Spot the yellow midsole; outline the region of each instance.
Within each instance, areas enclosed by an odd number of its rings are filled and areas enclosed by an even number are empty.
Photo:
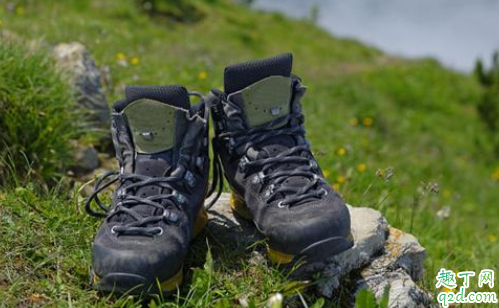
[[[229,204],[232,210],[242,217],[242,218],[253,221],[253,218],[250,211],[245,202],[244,199],[233,192],[230,197]]]
[[[193,226],[193,238],[197,237],[201,232],[203,229],[207,224],[209,219],[208,220],[208,215],[204,206],[201,206],[201,207],[195,222]]]
[[[267,248],[267,254],[270,260],[274,263],[283,264],[287,264],[291,263],[294,259],[296,255],[287,254],[274,249],[269,246]]]
[[[160,284],[162,292],[170,292],[175,290],[182,283],[183,277],[183,272],[182,267],[178,273],[169,279]],[[208,222],[208,215],[204,206],[201,206],[198,216],[193,226],[193,238],[197,237],[202,231]]]
[[[243,198],[237,195],[236,193],[232,192],[230,197],[229,204],[232,210],[245,219],[253,221],[253,218]],[[291,263],[294,259],[296,255],[287,254],[271,248],[269,245],[267,248],[267,254],[269,258],[273,263],[286,264]]]
[[[183,277],[183,272],[182,267],[177,274],[176,274],[171,278],[165,281],[160,283],[161,291],[164,292],[170,292],[176,290],[181,283],[182,283]]]

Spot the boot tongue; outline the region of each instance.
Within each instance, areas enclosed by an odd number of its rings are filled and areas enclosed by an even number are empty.
[[[228,100],[236,105],[243,115],[243,121],[247,127],[252,128],[264,125],[291,112],[292,88],[291,72],[292,68],[292,54],[284,54],[272,58],[233,65],[225,69],[225,91],[228,96]],[[249,149],[246,153],[251,160],[275,156],[284,151],[298,144],[299,140],[289,135],[280,135],[268,139],[260,143],[254,148]],[[285,186],[302,187],[307,184],[308,179],[294,176],[287,180]],[[292,170],[296,169],[296,164],[282,164],[276,167],[280,170]],[[281,123],[272,128],[277,129],[288,123]]]
[[[230,65],[224,70],[224,89],[226,94],[228,95],[241,90],[261,80],[271,76],[278,76],[291,77],[292,63],[293,58],[291,53],[286,53],[274,57],[262,60],[252,61]]]
[[[243,121],[246,127],[252,128],[264,125],[291,112],[292,86],[291,72],[292,68],[292,55],[288,53],[266,59],[231,65],[225,69],[225,91],[230,102],[234,103],[242,114]],[[296,140],[290,136],[283,135],[271,138],[259,144],[260,148],[267,153],[261,153],[266,156],[274,156],[286,149],[296,145]],[[280,123],[275,129],[283,126],[287,123]]]
[[[142,86],[134,86],[126,88],[126,100],[128,103],[124,106],[123,111],[128,123],[136,154],[134,172],[138,174],[150,176],[163,176],[170,167],[175,163],[174,161],[185,132],[187,118],[189,107],[189,98],[188,93],[185,88],[178,86],[162,86],[158,87]]]
[[[291,97],[292,93],[291,81],[292,58],[292,54],[284,54],[272,58],[232,65],[225,69],[225,89],[230,101],[237,105],[243,114],[245,124],[249,127],[255,127],[263,125],[290,112]]]
[[[126,88],[126,100],[120,103],[121,110],[127,121],[135,152],[133,173],[153,177],[159,177],[168,176],[176,165],[176,161],[186,130],[190,106],[188,93],[185,88],[178,86],[162,86],[158,87],[142,86],[135,86]],[[146,185],[135,192],[136,196],[145,198],[154,195],[171,193],[154,185]],[[139,204],[131,208],[142,216],[158,215],[158,210],[148,205]],[[118,219],[125,222],[131,219],[128,215],[121,215]]]

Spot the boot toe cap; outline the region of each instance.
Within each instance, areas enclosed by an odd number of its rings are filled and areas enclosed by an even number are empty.
[[[110,244],[110,238],[97,238],[93,246],[93,271],[99,282],[99,288],[104,290],[111,291],[111,289],[121,292],[134,288],[138,291],[132,293],[140,293],[156,287],[163,282],[168,281],[182,270],[182,265],[185,253],[181,247],[173,243],[168,245],[160,245],[156,242],[150,243],[122,240],[113,240]]]
[[[269,239],[269,245],[273,248],[279,251],[287,254],[296,255],[307,254],[305,255],[315,254],[321,252],[319,257],[326,257],[322,255],[333,255],[345,250],[352,246],[352,242],[350,232],[350,217],[348,209],[341,199],[337,198],[327,198],[311,204],[301,204],[299,209],[279,209],[283,211],[289,211],[284,214],[286,218],[282,219],[283,213],[276,213],[275,220],[278,223],[272,223],[265,233]]]

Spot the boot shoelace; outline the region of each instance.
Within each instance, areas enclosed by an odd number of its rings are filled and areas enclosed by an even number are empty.
[[[120,173],[117,171],[110,171],[97,180],[94,189],[94,191],[85,203],[85,209],[90,215],[98,217],[106,217],[106,221],[111,221],[113,217],[120,215],[125,215],[133,220],[132,222],[117,224],[112,229],[112,233],[123,234],[147,235],[149,236],[163,234],[163,228],[154,225],[162,221],[169,224],[176,223],[179,218],[177,214],[169,209],[173,206],[182,211],[181,207],[186,201],[186,197],[173,188],[171,184],[177,182],[185,182],[183,178],[177,177],[152,177],[130,173]],[[107,206],[103,204],[98,195],[104,190],[119,181],[120,184],[116,192],[117,203],[115,207]],[[146,197],[141,197],[136,195],[137,190],[147,186],[155,186],[160,188],[169,193],[163,193]],[[138,205],[146,205],[160,210],[161,215],[152,215],[144,217],[135,211],[133,207]],[[91,208],[93,200],[101,210],[97,212]]]
[[[284,151],[273,157],[259,158],[251,161],[246,154],[242,156],[239,167],[246,177],[254,173],[254,169],[261,169],[252,180],[255,184],[259,182],[262,183],[260,193],[265,188],[267,188],[264,194],[268,204],[275,200],[279,199],[278,206],[281,207],[292,206],[298,204],[302,201],[311,198],[320,198],[327,194],[327,190],[321,187],[325,182],[323,178],[317,174],[318,170],[317,164],[310,153],[310,149],[308,144],[294,146]],[[304,136],[305,132],[302,126],[297,124],[291,126],[274,129],[274,127],[292,122],[303,123],[304,117],[301,113],[290,113],[290,114],[280,117],[270,122],[262,127],[252,128],[242,131],[220,133],[216,138],[219,140],[228,140],[229,144],[229,148],[233,151],[243,146],[242,153],[247,153],[248,150],[263,141],[276,136],[287,135],[295,136],[299,135]],[[308,183],[301,188],[281,185],[288,179],[288,177],[300,176],[306,178]],[[215,156],[213,165],[214,167],[214,177],[218,175],[215,171],[221,168],[220,158],[217,153],[216,149],[214,149]],[[278,168],[286,164],[292,164],[296,167],[292,170],[280,170]],[[219,187],[223,187],[223,176],[219,175],[215,182],[219,182]],[[307,155],[302,156],[303,152]]]
[[[185,196],[173,188],[172,183],[179,183],[182,185],[189,184],[191,177],[189,176],[190,172],[186,171],[184,177],[153,177],[131,173],[124,173],[117,171],[109,171],[97,180],[94,187],[94,191],[87,200],[84,207],[89,215],[99,217],[105,217],[108,222],[114,217],[120,215],[125,215],[132,218],[132,222],[126,223],[120,222],[116,225],[112,227],[112,233],[119,234],[131,234],[151,236],[156,235],[161,235],[164,230],[156,224],[162,221],[168,224],[176,223],[179,219],[178,215],[173,211],[168,210],[173,206],[181,211],[187,200]],[[117,182],[120,183],[117,190],[117,203],[115,207],[104,205],[98,197],[101,192]],[[136,195],[137,190],[147,186],[155,186],[161,188],[168,193],[163,193],[146,197],[140,197]],[[135,211],[133,207],[138,205],[146,205],[161,210],[161,215],[149,215],[144,217]],[[212,195],[218,185],[218,178],[221,173],[221,165],[214,172],[217,176],[212,182],[207,195],[207,198]],[[216,195],[205,208],[209,208],[217,201],[222,192],[223,186],[223,182]],[[204,102],[204,96],[200,92],[189,91],[189,95],[197,96]],[[100,211],[93,210],[91,206],[94,201],[100,209]]]

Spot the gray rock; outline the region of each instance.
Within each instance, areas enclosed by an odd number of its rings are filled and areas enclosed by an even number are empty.
[[[358,285],[358,290],[365,288],[368,288],[375,296],[378,300],[382,298],[386,289],[388,288],[388,308],[415,308],[438,307],[434,302],[431,295],[426,291],[418,287],[407,272],[400,268],[398,269],[386,270],[381,273],[371,276],[367,276],[359,281]]]
[[[110,113],[106,98],[102,92],[101,79],[101,73],[85,47],[79,43],[62,43],[55,46],[53,50],[53,55],[56,65],[62,72],[68,76],[75,92],[79,106],[89,115],[89,119],[99,128],[108,128],[110,121]]]
[[[91,172],[98,168],[100,164],[99,160],[99,156],[97,150],[90,146],[77,145],[74,158],[74,163],[71,169],[74,171],[77,176],[80,176]]]
[[[372,256],[382,249],[385,241],[388,228],[388,224],[380,212],[374,210],[369,208],[357,208],[349,206],[351,221],[352,234],[354,239],[354,246],[350,249],[323,262],[310,265],[304,269],[312,268],[311,273],[321,269],[324,280],[319,285],[319,292],[326,297],[331,297],[333,293],[340,285],[340,279],[352,271],[361,268],[370,262]]]
[[[318,291],[322,296],[331,297],[341,288],[348,288],[353,302],[345,304],[352,306],[356,293],[363,288],[369,288],[378,299],[382,299],[386,287],[389,287],[389,307],[432,307],[434,303],[430,294],[414,283],[424,276],[424,266],[425,250],[413,236],[391,227],[381,213],[369,208],[358,208],[349,206],[354,244],[352,248],[340,254],[323,261],[301,266],[294,274],[294,279],[305,279],[311,277],[311,274],[319,275]],[[263,239],[252,223],[233,215],[229,205],[229,194],[223,194],[217,203],[210,209],[209,214],[211,219],[208,226],[209,231],[218,242],[247,246]],[[258,252],[252,255],[250,262],[261,264],[262,259]]]
[[[226,193],[223,193],[218,200],[209,211],[209,218],[208,229],[213,235],[213,237],[223,243],[230,243],[239,246],[246,246],[262,239],[253,224],[241,218],[234,215],[229,205],[230,194]]]
[[[416,285],[415,282],[421,280],[424,275],[424,260],[426,253],[425,249],[421,246],[415,237],[395,228],[390,227],[388,236],[381,254],[373,259],[371,263],[361,271],[361,277],[357,282],[357,289],[369,288],[379,300],[382,296],[386,288],[389,288],[389,307],[433,307],[434,303],[431,295],[427,292]]]

